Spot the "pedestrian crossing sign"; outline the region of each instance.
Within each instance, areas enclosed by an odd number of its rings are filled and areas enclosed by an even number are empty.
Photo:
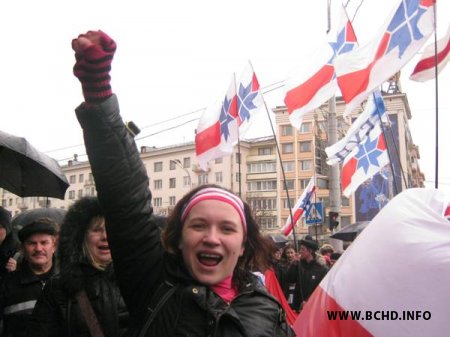
[[[305,215],[305,223],[309,225],[318,224],[323,223],[324,215],[323,208],[323,204],[322,202],[318,202],[316,203],[312,203],[310,207],[306,210]]]

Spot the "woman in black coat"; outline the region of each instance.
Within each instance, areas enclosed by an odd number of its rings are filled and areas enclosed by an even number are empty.
[[[83,129],[86,148],[95,180],[99,199],[105,211],[107,222],[108,239],[110,243],[120,287],[130,313],[135,336],[207,336],[260,337],[285,336],[287,332],[283,311],[277,300],[268,293],[251,272],[252,267],[261,266],[267,256],[267,249],[248,205],[230,191],[214,185],[199,186],[180,199],[169,217],[162,234],[154,218],[147,174],[131,132],[126,128],[120,115],[117,98],[112,94],[109,82],[109,73],[111,62],[116,46],[114,41],[100,30],[81,35],[72,42],[77,61],[74,71],[82,84],[85,101],[76,111],[78,119]]]
[[[29,336],[54,337],[86,337],[91,336],[87,319],[83,314],[88,309],[79,303],[80,293],[85,293],[101,329],[104,335],[110,337],[117,337],[122,336],[129,326],[129,316],[115,279],[109,247],[106,234],[104,213],[96,197],[84,197],[75,202],[69,209],[60,230],[59,253],[61,272],[46,283],[43,292],[34,309],[29,329]]]

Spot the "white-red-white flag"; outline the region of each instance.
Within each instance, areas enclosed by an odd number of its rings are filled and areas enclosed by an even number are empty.
[[[281,230],[284,236],[286,236],[290,234],[298,220],[302,217],[311,205],[316,189],[316,181],[315,176],[312,176],[308,184],[292,210],[292,219],[290,215],[285,224]]]
[[[435,0],[397,0],[397,5],[385,24],[374,39],[366,44],[358,47],[347,53],[339,55],[335,58],[334,65],[339,87],[346,105],[344,115],[348,115],[355,108],[364,101],[369,94],[402,68],[420,50],[434,30],[434,6]]]
[[[437,73],[439,74],[444,68],[450,59],[450,25],[447,32],[444,38],[437,41],[436,48],[434,43],[430,44],[425,48],[421,58],[414,68],[413,72],[410,77],[410,79],[415,81],[422,82],[435,78],[436,70],[435,72],[436,58],[437,60]]]
[[[450,311],[450,292],[447,287],[450,276],[450,225],[443,215],[444,209],[448,204],[448,195],[436,189],[421,189],[417,188],[404,191],[391,200],[377,215],[349,247],[327,274],[306,303],[294,325],[297,336],[306,337],[366,337],[371,336],[394,337],[420,337],[427,336],[440,337],[449,336],[448,319]]]

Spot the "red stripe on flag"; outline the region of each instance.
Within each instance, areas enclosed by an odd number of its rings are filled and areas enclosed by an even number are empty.
[[[372,65],[369,65],[367,68],[357,71],[342,75],[337,78],[338,84],[341,89],[342,95],[346,103],[348,103],[359,94],[360,94],[367,90],[369,80],[369,76],[371,71]]]
[[[292,89],[287,92],[284,101],[288,109],[289,114],[295,110],[304,106],[311,101],[312,98],[316,95],[318,90],[331,81],[334,75],[334,67],[330,65],[325,65],[316,73],[308,80],[300,85]]]
[[[444,213],[445,218],[446,217],[450,216],[450,205],[448,205]]]
[[[257,91],[258,91],[260,87],[255,73],[253,73],[252,80],[252,92]]]
[[[414,69],[413,74],[413,75],[419,72],[427,70],[433,68],[435,65],[435,56],[433,55],[418,62]],[[438,65],[449,55],[450,51],[450,39],[447,43],[447,44],[443,50],[437,54],[438,64]]]
[[[341,180],[342,186],[342,190],[344,190],[350,185],[352,176],[356,170],[357,162],[357,161],[353,156],[348,162],[344,164],[342,168],[342,172],[341,176],[342,176]]]
[[[378,136],[377,148],[380,150],[385,151],[387,148],[383,134],[380,134],[379,138]]]
[[[337,313],[345,310],[329,295],[319,286],[318,286],[307,302],[293,326],[293,328],[297,336],[306,337],[368,337],[373,335],[368,331],[356,320],[352,320],[350,314],[347,320],[334,319],[334,320],[329,318],[329,312],[333,312]]]
[[[216,122],[215,124],[204,130],[199,133],[197,133],[195,137],[196,151],[197,156],[219,145],[221,141],[220,130],[220,123]]]

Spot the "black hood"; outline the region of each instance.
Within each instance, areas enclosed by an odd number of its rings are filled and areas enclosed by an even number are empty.
[[[60,267],[62,271],[68,271],[80,265],[80,263],[88,263],[82,248],[85,234],[92,218],[99,216],[105,216],[102,208],[96,197],[83,197],[74,203],[68,210],[60,229],[59,248]]]

